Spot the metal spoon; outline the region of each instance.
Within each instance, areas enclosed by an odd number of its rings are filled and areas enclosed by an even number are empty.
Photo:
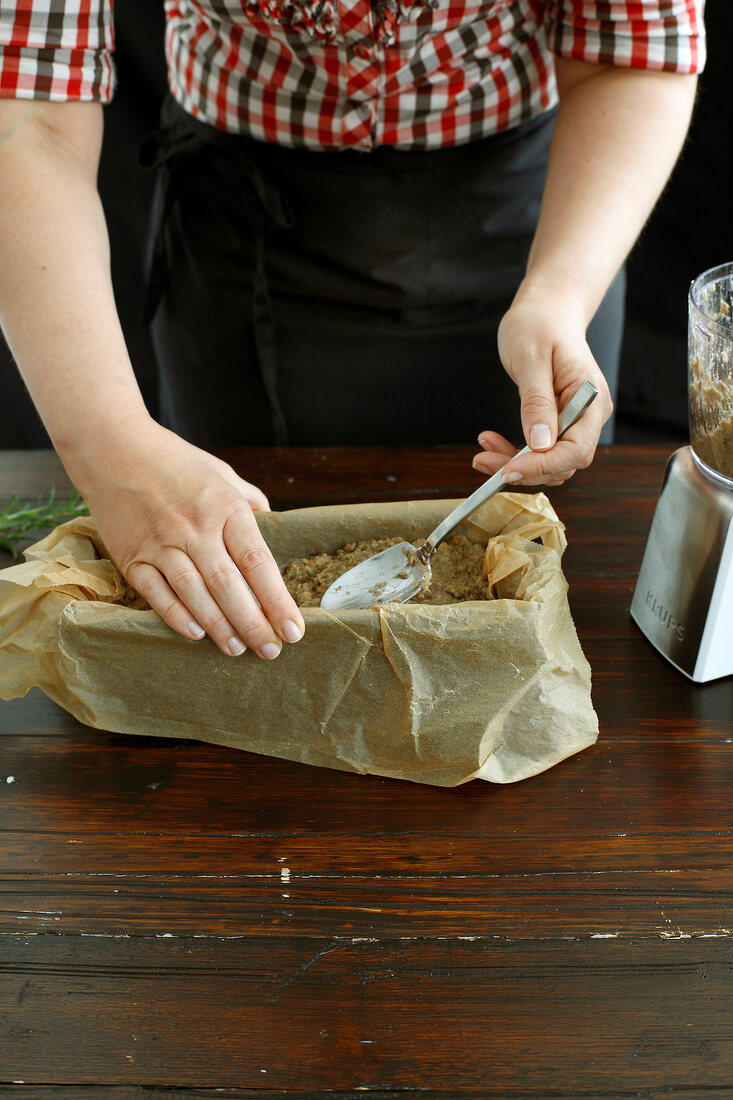
[[[502,468],[448,515],[418,549],[406,540],[374,555],[346,572],[327,589],[321,600],[321,607],[328,610],[347,609],[364,609],[390,602],[407,602],[429,583],[431,575],[431,558],[437,547],[454,529],[457,525],[503,488]],[[598,390],[588,381],[584,381],[560,414],[558,420],[558,439],[573,425],[598,394]],[[531,452],[531,448],[526,446],[510,460]]]

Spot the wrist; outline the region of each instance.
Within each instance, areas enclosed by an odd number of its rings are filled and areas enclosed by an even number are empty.
[[[576,277],[562,272],[528,271],[518,288],[512,303],[512,307],[520,307],[545,311],[551,309],[571,323],[580,327],[581,331],[585,331],[597,308],[596,298],[588,293],[588,287],[580,284]]]
[[[55,449],[76,488],[85,496],[91,487],[111,477],[116,481],[122,470],[152,446],[152,434],[161,427],[152,419],[141,400],[139,406],[133,403],[130,407],[87,419],[70,427],[66,425],[61,433],[51,434]]]

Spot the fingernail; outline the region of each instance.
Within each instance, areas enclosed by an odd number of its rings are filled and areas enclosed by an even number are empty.
[[[287,642],[292,643],[299,641],[303,636],[303,632],[296,622],[292,620],[287,620],[281,624],[281,634]]]
[[[236,656],[240,655],[246,651],[246,647],[241,640],[233,636],[229,641],[227,647],[228,650],[231,655]]]
[[[542,450],[550,447],[552,438],[550,430],[548,426],[544,424],[536,424],[531,428],[530,435],[530,446],[534,449]]]
[[[268,643],[260,648],[259,655],[266,660],[271,660],[277,658],[280,652],[280,648],[274,643]]]
[[[202,640],[205,636],[205,632],[197,622],[190,621],[187,628],[190,636],[195,640]]]
[[[505,483],[512,484],[516,483],[521,481],[523,475],[517,471],[510,471],[502,474],[502,479]]]

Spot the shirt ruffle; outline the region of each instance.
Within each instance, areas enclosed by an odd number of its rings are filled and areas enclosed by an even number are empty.
[[[439,7],[440,0],[373,0],[373,9],[375,17],[375,38],[384,45],[391,45],[395,40],[397,28],[401,22],[418,19],[423,13],[435,10]]]
[[[338,33],[338,17],[336,4],[329,0],[247,0],[248,13],[259,15],[286,29],[304,33],[324,44],[331,44],[336,40]],[[373,32],[375,40],[385,45],[391,45],[395,40],[399,22],[418,19],[424,12],[435,10],[441,0],[373,0],[374,27]]]

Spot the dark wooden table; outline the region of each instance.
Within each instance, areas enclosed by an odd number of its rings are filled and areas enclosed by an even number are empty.
[[[733,1097],[733,678],[695,687],[658,656],[629,620],[628,609],[668,449],[619,447],[600,453],[593,467],[550,495],[570,535],[565,564],[573,613],[592,672],[601,733],[596,746],[533,779],[504,788],[477,781],[451,791],[312,768],[203,744],[113,735],[84,728],[37,692],[0,706],[0,1090],[3,1097],[248,1097],[460,1097]],[[471,448],[241,451],[228,456],[243,474],[267,490],[274,506],[466,495],[480,480],[470,470]],[[64,484],[52,455],[0,455],[0,499]]]

